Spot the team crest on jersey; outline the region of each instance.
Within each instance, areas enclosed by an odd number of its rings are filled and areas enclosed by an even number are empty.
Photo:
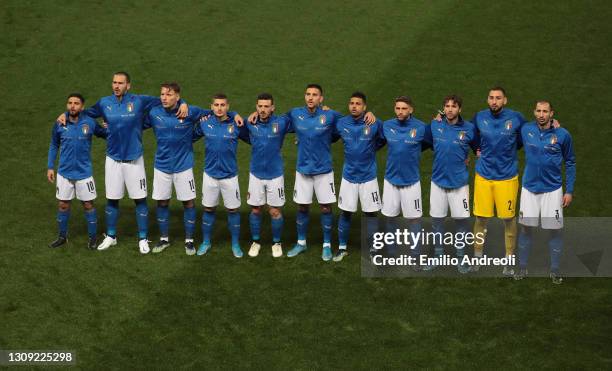
[[[550,139],[550,143],[551,145],[555,145],[557,142],[557,136],[553,134]]]
[[[273,122],[275,123],[272,123],[272,133],[277,134],[279,131],[279,124],[277,122]]]
[[[321,125],[325,125],[326,121],[326,116],[324,115],[320,115],[319,120],[319,121]]]
[[[87,135],[90,131],[89,125],[88,124],[84,124],[82,127],[82,131],[83,135]]]
[[[466,135],[466,132],[464,131],[460,131],[458,136],[459,140],[464,140]]]
[[[505,126],[506,130],[511,130],[512,128],[512,122],[513,121],[509,120],[505,122]]]
[[[363,130],[363,134],[364,136],[368,136],[370,134],[371,130],[372,129],[368,126],[365,126]]]
[[[179,123],[183,124],[184,123],[184,119],[179,119],[179,121],[178,119]]]
[[[417,133],[416,127],[415,129],[414,127],[413,130],[412,128],[409,134],[411,138],[415,138]]]
[[[234,132],[234,127],[233,125],[229,125],[227,131],[228,129],[228,133],[231,134]]]
[[[127,110],[128,112],[132,112],[134,108],[134,106],[132,102],[131,102],[127,104]]]

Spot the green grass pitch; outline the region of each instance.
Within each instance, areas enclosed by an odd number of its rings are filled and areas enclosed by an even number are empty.
[[[210,257],[186,257],[182,245],[182,215],[180,203],[173,201],[171,233],[175,244],[160,256],[139,256],[132,202],[122,200],[117,247],[99,253],[86,250],[86,230],[80,205],[73,203],[69,247],[53,252],[45,246],[56,236],[54,187],[45,180],[45,165],[52,120],[64,109],[67,93],[81,91],[91,104],[110,92],[111,73],[121,69],[132,73],[132,92],[157,96],[162,80],[180,81],[186,101],[206,107],[212,94],[222,90],[230,96],[231,108],[246,116],[254,107],[256,93],[270,91],[280,112],[302,104],[305,83],[318,82],[324,86],[327,104],[345,113],[349,94],[359,88],[369,96],[369,108],[384,120],[393,116],[393,97],[406,93],[414,98],[417,117],[428,122],[446,94],[456,92],[464,97],[466,118],[484,107],[488,87],[501,83],[508,90],[509,106],[532,118],[533,100],[546,97],[555,104],[558,120],[573,133],[578,161],[576,195],[568,216],[612,216],[608,179],[612,155],[612,127],[607,120],[612,72],[610,43],[612,7],[608,1],[341,1],[284,2],[280,1],[56,1],[8,0],[1,3],[0,73],[1,81],[0,170],[3,176],[0,198],[0,349],[69,349],[77,351],[78,367],[92,369],[201,367],[218,368],[332,369],[413,368],[611,368],[612,318],[612,281],[608,279],[569,279],[558,288],[545,279],[531,279],[517,283],[503,279],[363,279],[356,253],[338,265],[320,261],[321,234],[316,207],[312,211],[308,252],[299,258],[272,260],[267,243],[259,259],[233,259],[229,248],[224,211],[219,213]],[[103,167],[105,143],[97,140],[93,149],[101,231],[104,227]],[[296,161],[292,135],[285,141],[286,189],[292,188]],[[295,205],[287,201],[284,250],[295,240]],[[247,190],[249,147],[240,143],[239,160],[242,197]],[[150,184],[155,143],[151,132],[144,133],[145,159]],[[428,151],[422,161],[423,200],[428,200],[432,156]],[[248,248],[248,208],[242,203],[243,249]],[[197,144],[196,180],[200,190],[204,146]],[[333,145],[337,186],[342,162],[341,145]],[[157,238],[153,202],[149,199],[151,240]],[[352,237],[357,240],[359,222],[354,221]]]

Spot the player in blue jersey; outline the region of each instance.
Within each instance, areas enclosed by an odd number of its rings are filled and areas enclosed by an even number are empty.
[[[143,157],[142,134],[144,117],[152,107],[161,105],[159,97],[130,94],[131,82],[129,74],[125,72],[118,72],[113,75],[112,85],[113,95],[102,98],[91,107],[84,112],[92,118],[101,118],[108,124],[108,133],[105,166],[105,186],[107,202],[105,213],[107,233],[97,250],[105,250],[117,243],[116,234],[116,226],[119,214],[119,200],[123,198],[126,187],[130,198],[134,200],[136,217],[138,227],[139,249],[142,254],[147,254],[150,250],[147,238],[148,227],[147,186]],[[182,103],[177,114],[181,119],[187,115],[187,105]]]
[[[283,115],[287,117],[296,133],[298,146],[296,175],[293,200],[299,205],[296,219],[298,240],[292,249],[287,253],[287,257],[293,257],[307,250],[306,239],[309,221],[309,209],[314,193],[320,206],[323,237],[322,260],[327,261],[332,260],[331,239],[333,219],[331,206],[336,200],[332,162],[330,149],[332,141],[339,139],[332,136],[337,120],[343,115],[332,110],[325,110],[319,106],[323,103],[323,88],[317,84],[308,84],[304,95],[306,106],[295,108]],[[370,124],[374,122],[376,118],[370,113],[366,113],[366,121]],[[249,116],[249,122],[253,123],[257,116],[256,112]]]
[[[340,119],[336,125],[335,134],[341,137],[344,145],[344,164],[338,200],[338,207],[342,210],[338,223],[338,230],[339,248],[333,260],[338,262],[348,255],[347,247],[352,215],[357,209],[359,203],[366,219],[367,235],[369,239],[376,231],[378,222],[377,213],[381,208],[381,197],[377,177],[376,151],[383,145],[382,136],[382,122],[377,121],[370,125],[365,124],[364,118],[367,108],[367,97],[361,92],[354,92],[350,98],[348,108],[350,114]]]
[[[284,168],[281,150],[286,132],[293,131],[291,121],[285,116],[278,116],[274,115],[275,106],[273,96],[267,93],[262,93],[257,98],[256,106],[257,120],[254,124],[246,124],[248,131],[248,142],[252,145],[247,203],[252,207],[249,216],[249,221],[252,239],[252,243],[248,253],[252,257],[257,257],[261,248],[260,236],[262,213],[262,206],[268,204],[272,230],[272,255],[276,258],[282,256],[281,236],[284,221],[281,209],[285,202],[285,193],[283,172]]]
[[[195,106],[190,106],[188,116],[183,119],[176,117],[179,105],[181,86],[175,82],[161,84],[160,98],[162,106],[152,107],[145,119],[145,128],[152,127],[157,140],[157,148],[155,156],[153,189],[152,198],[157,201],[156,215],[160,231],[160,240],[152,250],[153,254],[161,252],[170,245],[169,234],[169,206],[173,185],[176,191],[176,198],[183,203],[184,208],[185,248],[187,255],[194,255],[196,251],[194,246],[193,235],[195,227],[196,215],[194,200],[196,196],[195,183],[193,173],[193,149],[192,142],[194,129],[199,123],[200,116],[212,114],[211,110],[204,110]]]
[[[70,213],[71,200],[75,197],[83,203],[88,232],[88,248],[96,250],[97,218],[93,202],[96,197],[95,183],[92,175],[91,156],[91,147],[92,135],[103,138],[107,138],[107,130],[98,125],[93,119],[83,114],[85,100],[81,94],[73,93],[67,97],[66,126],[55,123],[52,130],[48,154],[47,180],[51,183],[56,182],[56,196],[59,201],[57,217],[59,228],[59,237],[48,246],[54,249],[65,244],[67,240],[67,232]],[[60,154],[57,177],[55,175],[55,162],[58,150]]]
[[[519,271],[514,278],[519,280],[527,276],[528,258],[532,243],[533,228],[538,227],[540,219],[542,228],[550,230],[550,236],[548,242],[550,257],[550,276],[553,283],[558,284],[563,283],[559,271],[560,260],[563,244],[561,229],[563,225],[563,208],[568,207],[572,201],[576,176],[575,156],[571,136],[565,128],[556,128],[552,125],[553,109],[549,101],[543,100],[537,102],[534,112],[536,121],[524,124],[521,130],[521,137],[525,152],[525,167],[522,179],[522,185],[520,203],[519,221],[522,225],[518,243],[519,251]],[[562,172],[565,164],[566,187],[564,192],[562,188],[563,179]]]
[[[428,128],[432,136],[434,154],[430,198],[430,215],[432,219],[432,229],[436,234],[434,255],[439,258],[444,254],[444,250],[441,237],[444,233],[444,220],[447,216],[449,208],[451,217],[455,221],[456,231],[456,236],[463,235],[468,232],[470,212],[469,203],[469,186],[468,182],[469,172],[467,164],[470,148],[475,152],[478,148],[479,138],[474,124],[464,120],[461,116],[462,98],[456,95],[449,95],[444,98],[443,105],[444,115],[440,121],[433,120]],[[465,241],[457,241],[455,245],[457,258],[461,259],[464,255]],[[467,273],[470,267],[466,265],[458,265],[459,273]],[[431,270],[436,268],[437,264],[428,264],[424,270]]]
[[[421,151],[431,145],[430,133],[424,123],[413,116],[414,108],[411,98],[406,96],[401,96],[395,99],[394,110],[397,118],[383,122],[383,136],[387,144],[388,149],[383,190],[383,201],[382,214],[387,217],[387,229],[392,230],[397,228],[394,218],[400,215],[407,219],[410,232],[414,234],[421,231],[422,204],[420,178],[420,165]],[[420,253],[420,245],[411,246],[411,254],[417,257]]]
[[[494,216],[494,208],[498,217],[504,220],[505,230],[505,248],[507,257],[513,255],[516,237],[516,230],[515,211],[518,188],[518,158],[517,153],[520,137],[520,129],[525,120],[522,114],[505,107],[507,103],[506,91],[501,87],[495,87],[489,90],[487,101],[489,108],[477,113],[472,120],[476,126],[480,136],[480,155],[476,164],[474,199],[474,208],[473,212],[476,217],[474,229],[474,235],[486,236],[486,227],[489,218]],[[474,256],[479,257],[483,256],[484,240],[474,242]],[[503,272],[505,276],[514,274],[512,266],[505,266]],[[472,269],[477,271],[480,266],[474,265]]]
[[[236,153],[239,137],[245,141],[248,136],[248,130],[245,125],[239,128],[232,117],[228,115],[229,101],[225,94],[220,93],[213,96],[211,107],[214,113],[212,117],[196,126],[194,133],[194,140],[205,137],[205,159],[202,190],[202,203],[204,207],[202,222],[203,241],[197,251],[197,255],[203,255],[210,251],[212,230],[216,217],[215,212],[219,202],[219,196],[223,196],[223,201],[228,213],[228,227],[231,235],[232,253],[237,258],[244,256],[239,244],[240,224],[239,208],[241,204]]]

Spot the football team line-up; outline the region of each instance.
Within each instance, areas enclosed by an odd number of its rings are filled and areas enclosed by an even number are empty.
[[[430,198],[430,212],[433,232],[444,233],[444,220],[450,212],[457,232],[466,232],[472,228],[475,235],[485,236],[488,219],[496,215],[504,221],[506,256],[513,255],[517,234],[515,214],[518,189],[518,149],[524,148],[526,161],[523,175],[518,220],[521,226],[518,242],[519,267],[505,266],[502,273],[520,280],[527,275],[527,264],[534,229],[540,225],[549,230],[550,272],[553,283],[561,283],[559,264],[562,248],[563,208],[570,205],[576,176],[574,151],[570,134],[554,119],[552,103],[541,99],[534,104],[535,121],[529,122],[521,114],[506,107],[507,97],[503,87],[490,88],[487,99],[488,108],[479,112],[468,122],[461,117],[462,98],[454,94],[443,98],[443,110],[427,125],[413,116],[414,105],[408,96],[399,96],[394,103],[395,118],[382,122],[367,110],[367,97],[359,91],[350,96],[347,116],[323,106],[323,88],[316,84],[306,85],[305,106],[294,108],[282,115],[275,115],[274,97],[266,92],[257,96],[256,109],[245,122],[237,112],[229,112],[229,98],[222,93],[213,95],[210,110],[188,104],[180,98],[180,86],[175,82],[161,84],[160,97],[131,94],[129,73],[116,72],[112,80],[113,94],[102,98],[86,110],[84,97],[76,92],[68,96],[67,111],[59,116],[53,126],[49,148],[47,178],[57,186],[59,237],[48,246],[55,248],[66,244],[71,201],[75,196],[83,203],[88,229],[90,249],[105,250],[117,244],[116,227],[119,216],[119,201],[126,191],[135,204],[140,253],[149,254],[147,186],[143,156],[142,131],[152,127],[157,141],[152,196],[157,202],[156,215],[160,238],[151,251],[158,254],[169,246],[169,205],[173,187],[184,208],[185,250],[188,255],[205,255],[212,247],[211,237],[220,195],[226,208],[233,255],[238,258],[244,256],[239,241],[241,200],[238,178],[236,151],[239,138],[252,146],[247,200],[251,210],[248,217],[252,241],[248,253],[252,257],[259,255],[261,222],[266,204],[271,220],[273,257],[282,257],[281,236],[284,224],[282,209],[285,202],[284,167],[281,150],[286,133],[295,133],[298,152],[293,200],[297,205],[297,242],[285,255],[293,258],[307,249],[306,239],[309,223],[309,207],[315,195],[320,208],[320,221],[323,232],[322,260],[339,262],[346,256],[352,214],[360,207],[366,222],[367,235],[371,237],[378,228],[377,212],[382,211],[391,231],[400,215],[408,221],[409,230],[415,233],[421,230],[422,204],[419,166],[422,151],[432,149],[434,154]],[[92,135],[107,140],[105,167],[106,215],[106,233],[99,246],[97,239],[97,217],[93,202],[96,197],[90,154]],[[202,242],[196,250],[193,239],[196,222],[193,143],[201,138],[206,142],[202,189]],[[333,255],[331,241],[333,222],[332,206],[336,200],[330,145],[342,139],[345,159],[339,193],[338,250]],[[474,197],[475,225],[469,226],[469,150],[477,154]],[[376,151],[386,145],[388,149],[382,195],[377,180]],[[484,238],[473,245],[475,257],[483,257]],[[459,264],[457,269],[462,273],[478,270],[478,266]],[[442,256],[444,250],[441,242],[434,247],[434,256]],[[464,248],[455,246],[458,258],[464,255]],[[414,269],[433,270],[437,265],[428,265]],[[410,253],[420,255],[420,246],[415,246]],[[59,161],[56,175],[54,170],[58,149]],[[565,188],[563,192],[563,165],[566,173]]]

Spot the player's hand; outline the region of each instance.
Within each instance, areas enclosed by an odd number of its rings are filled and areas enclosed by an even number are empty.
[[[186,103],[182,103],[179,107],[178,112],[177,110],[176,116],[177,118],[182,119],[186,118],[188,115],[188,106]]]
[[[325,105],[324,104],[321,108],[322,110],[327,111],[331,110],[331,108],[329,106]]]
[[[561,125],[559,121],[555,119],[552,120],[552,125],[555,129],[561,127]]]
[[[66,117],[64,113],[62,113],[56,120],[61,126],[65,126],[66,124]]]
[[[376,118],[374,114],[371,112],[367,112],[364,117],[364,121],[366,124],[367,125],[371,125],[376,122]]]
[[[563,196],[562,200],[562,204],[564,208],[569,206],[571,203],[573,198],[572,194],[568,193],[565,193]]]
[[[54,183],[55,181],[55,174],[54,169],[48,169],[47,172],[47,178],[50,183]]]
[[[104,129],[108,129],[108,123],[105,121],[102,122],[102,126]]]
[[[200,117],[200,122],[204,122],[209,121],[207,120],[211,117],[210,113],[209,115],[204,115]]]
[[[469,168],[470,159],[469,155],[468,158],[467,156],[464,162],[467,168],[468,166]]]
[[[234,122],[236,123],[238,127],[240,127],[244,126],[244,121],[242,117],[238,114],[236,114],[234,118]]]
[[[437,113],[434,117],[433,119],[436,121],[441,122],[442,120],[442,115],[439,113]]]
[[[253,112],[253,113],[249,115],[248,120],[249,123],[254,124],[255,124],[256,120],[257,120],[258,116],[257,112]]]

